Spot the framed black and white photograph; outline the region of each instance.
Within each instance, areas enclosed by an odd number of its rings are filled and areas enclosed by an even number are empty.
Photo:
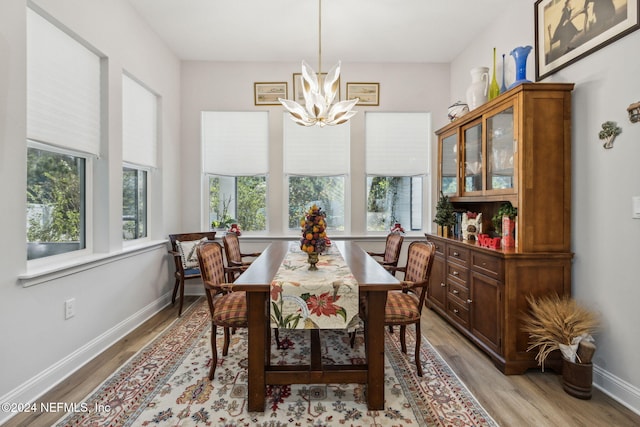
[[[639,28],[639,7],[640,0],[538,0],[535,4],[535,56],[536,82],[604,47]]]
[[[359,98],[357,105],[372,106],[379,106],[379,83],[347,82],[347,100]]]
[[[278,98],[288,99],[288,86],[286,82],[254,82],[254,105],[280,105]]]

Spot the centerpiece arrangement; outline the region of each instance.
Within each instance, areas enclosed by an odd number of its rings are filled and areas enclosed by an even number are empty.
[[[323,252],[326,248],[327,243],[326,241],[327,237],[325,232],[326,226],[326,215],[321,208],[314,204],[307,212],[300,222],[302,230],[302,236],[300,240],[300,247],[302,251],[307,253],[310,265],[309,270],[317,270],[316,264],[318,261],[318,254]]]

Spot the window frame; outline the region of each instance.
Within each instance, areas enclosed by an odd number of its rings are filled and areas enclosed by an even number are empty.
[[[224,175],[209,173],[204,173],[203,176],[203,211],[203,218],[205,218],[205,228],[213,231],[217,230],[212,225],[210,207],[210,182],[211,178],[219,177],[224,178],[230,178],[234,179],[235,206],[234,208],[236,215],[237,213],[237,179],[244,177],[264,177],[266,189],[265,194],[265,203],[264,207],[265,211],[265,230],[247,230],[243,228],[243,224],[239,223],[241,229],[242,235],[253,235],[258,236],[269,235],[269,174],[243,175]],[[237,219],[237,214],[234,218]]]
[[[123,161],[122,173],[123,171],[123,194],[124,192],[124,177],[125,169],[136,171],[137,184],[140,179],[139,173],[143,173],[144,179],[143,177],[144,186],[143,190],[144,196],[144,235],[130,239],[125,238],[124,233],[124,193],[123,196],[123,201],[122,206],[123,210],[122,215],[122,225],[123,223],[122,234],[123,244],[128,244],[135,241],[137,243],[149,239],[149,184],[150,168],[134,165]],[[139,221],[138,217],[139,215],[139,203],[136,203],[136,221]],[[136,236],[137,236],[137,226],[136,228]]]
[[[28,270],[44,268],[77,259],[81,257],[85,257],[93,253],[93,204],[94,206],[93,182],[94,157],[78,151],[66,149],[51,145],[27,139],[27,148],[31,148],[56,154],[68,155],[84,159],[84,201],[81,197],[81,204],[84,209],[84,239],[85,247],[80,249],[58,254],[32,259],[26,259]]]

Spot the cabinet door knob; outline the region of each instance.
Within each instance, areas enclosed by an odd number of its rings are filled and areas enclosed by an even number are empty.
[[[456,314],[460,313],[459,312],[459,310],[457,309],[453,309],[453,312]]]
[[[467,299],[467,303],[470,304],[472,303],[472,300],[471,299]]]
[[[441,282],[440,285],[442,287],[446,287],[445,283],[443,282]]]
[[[459,272],[457,271],[453,271],[452,274],[454,276],[458,276],[459,274]]]
[[[453,256],[457,256],[455,257],[459,256],[459,253],[454,251],[453,254]]]
[[[458,293],[459,295],[459,291],[455,289],[452,291],[452,293],[457,295]]]

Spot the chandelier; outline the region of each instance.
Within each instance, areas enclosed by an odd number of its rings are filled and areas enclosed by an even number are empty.
[[[303,126],[311,126],[316,125],[322,127],[326,125],[339,125],[348,121],[356,112],[350,110],[359,102],[358,98],[333,103],[339,89],[339,82],[341,62],[339,61],[326,75],[322,83],[321,77],[321,0],[318,0],[318,26],[319,32],[318,41],[318,73],[303,59],[302,64],[302,90],[305,102],[305,106],[290,100],[279,98],[279,102],[287,109],[292,120],[296,123]]]

